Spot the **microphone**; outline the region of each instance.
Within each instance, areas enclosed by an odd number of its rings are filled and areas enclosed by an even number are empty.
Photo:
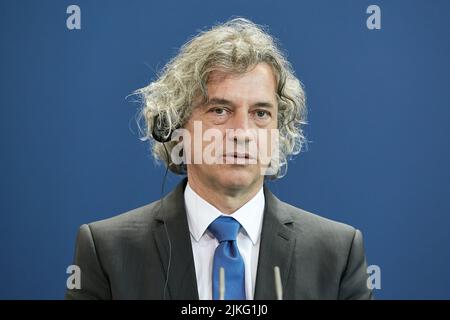
[[[283,300],[283,292],[281,278],[280,272],[280,268],[276,265],[274,268],[274,275],[275,289],[277,300]],[[219,300],[225,300],[225,271],[223,267],[220,267],[219,272]]]
[[[223,267],[220,267],[219,272],[219,300],[225,300],[225,271]]]
[[[275,288],[277,300],[283,300],[282,296],[283,296],[282,284],[281,279],[280,272],[280,268],[277,266],[274,267],[274,272]]]

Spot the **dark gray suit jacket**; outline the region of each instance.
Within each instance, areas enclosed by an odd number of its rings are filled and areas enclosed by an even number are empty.
[[[157,201],[115,217],[81,226],[78,234],[74,264],[81,268],[81,289],[67,290],[66,299],[164,299],[164,288],[168,277],[165,299],[199,299],[190,237],[184,203],[184,189],[188,179],[184,179],[178,186],[161,201]],[[266,204],[264,214],[254,299],[276,299],[273,270],[274,266],[280,266],[284,299],[369,299],[373,296],[366,283],[367,278],[365,257],[361,232],[349,226],[326,219],[292,206],[279,200],[264,185],[264,191]],[[171,266],[168,271],[169,257]]]

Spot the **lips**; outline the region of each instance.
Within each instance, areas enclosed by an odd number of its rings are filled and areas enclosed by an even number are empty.
[[[249,165],[256,164],[257,162],[256,158],[251,156],[249,153],[243,153],[236,152],[232,153],[226,153],[222,156],[226,164],[245,165]]]
[[[254,159],[254,157],[252,157],[247,153],[241,153],[236,152],[232,153],[228,153],[224,154],[224,157],[232,157],[237,158],[250,159]]]

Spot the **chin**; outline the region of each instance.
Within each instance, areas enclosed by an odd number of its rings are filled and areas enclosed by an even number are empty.
[[[249,187],[258,179],[259,175],[259,168],[257,172],[257,177],[254,168],[246,168],[243,166],[229,165],[231,166],[227,166],[218,169],[218,174],[216,178],[217,182],[224,187],[232,189],[240,189]]]

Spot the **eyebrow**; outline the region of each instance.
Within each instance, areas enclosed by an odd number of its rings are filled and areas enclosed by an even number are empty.
[[[234,106],[234,103],[231,101],[226,99],[220,98],[214,98],[215,97],[208,99],[208,100],[205,105],[205,106],[218,105],[227,105]],[[270,108],[274,108],[274,106],[271,102],[261,101],[253,104],[252,105],[253,107]]]

